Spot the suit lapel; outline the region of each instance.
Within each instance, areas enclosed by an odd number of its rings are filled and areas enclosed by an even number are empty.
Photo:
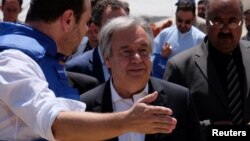
[[[245,88],[246,86],[244,93],[245,91],[245,96],[248,97],[249,97],[250,80],[250,46],[249,42],[241,41],[240,44],[240,48],[242,55],[242,59],[245,70],[245,80],[244,80],[246,85]]]
[[[99,105],[95,108],[96,110],[94,111],[107,112],[113,112],[112,101],[111,91],[110,86],[110,80],[111,82],[110,78],[105,84],[103,92],[101,96],[97,97],[96,102]],[[163,94],[163,89],[161,85],[159,85],[155,78],[150,78],[149,83],[149,93],[151,93],[155,91],[158,91],[159,94],[156,100],[152,103],[150,104],[155,105],[164,105],[164,103],[166,104],[168,99],[166,94]],[[145,141],[153,141],[157,139],[158,134],[146,134],[145,137]],[[107,140],[108,141],[118,141],[118,137]]]
[[[102,66],[102,64],[98,51],[98,47],[96,47],[95,49],[94,47],[93,56],[93,72],[98,79],[100,83],[105,82],[104,74]]]
[[[100,111],[98,112],[107,113],[111,113],[113,112],[112,99],[110,85],[110,80],[111,82],[110,78],[106,83],[105,81],[105,84],[103,92],[101,96],[97,97],[96,102],[97,104],[98,102],[98,107],[97,105],[96,110]],[[105,140],[108,141],[118,141],[118,137],[116,137],[111,139]]]
[[[110,78],[106,83],[105,81],[105,85],[104,88],[102,92],[98,97],[97,95],[96,101],[96,105],[97,103],[95,110],[99,112],[105,113],[109,112],[113,112],[112,100],[110,86]]]
[[[214,65],[212,61],[212,58],[208,55],[208,51],[207,48],[208,48],[204,42],[200,47],[199,45],[199,50],[197,50],[196,55],[196,61],[195,59],[196,65],[200,71],[203,75],[204,77],[208,82],[208,83],[213,90],[213,91],[219,98],[226,107],[227,105],[227,103],[225,93],[223,89],[222,85],[220,82],[219,77],[215,69]]]
[[[163,89],[161,85],[159,84],[155,78],[151,77],[148,84],[149,84],[149,93],[154,93],[152,92],[156,91],[158,92],[158,96],[156,100],[152,103],[150,104],[155,105],[160,105],[162,106],[166,104],[168,99],[166,94],[163,94]],[[156,141],[159,134],[146,134],[145,137],[145,141]]]
[[[168,99],[166,94],[164,94],[163,90],[164,88],[158,83],[156,78],[151,77],[149,81],[149,93],[154,93],[152,92],[156,91],[158,92],[158,96],[156,100],[152,103],[150,104],[155,105],[162,106],[166,104]]]

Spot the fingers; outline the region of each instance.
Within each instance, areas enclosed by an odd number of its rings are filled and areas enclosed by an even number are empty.
[[[173,117],[171,117],[172,113],[172,110],[169,108],[164,107],[160,106],[150,106],[149,109],[149,111],[146,111],[152,116],[149,116],[151,119],[153,125],[150,127],[155,127],[153,128],[149,128],[147,129],[151,129],[150,133],[170,133],[175,129],[177,122],[177,120]],[[147,106],[149,106],[148,104]],[[150,120],[149,121],[150,123]]]
[[[148,105],[148,103],[150,103],[154,101],[157,97],[158,96],[158,92],[154,92],[138,100],[136,104],[129,110],[128,114],[129,114],[126,119],[130,122],[130,125],[134,125],[132,130],[134,131],[151,134],[156,133],[170,133],[175,129],[177,122],[177,120],[173,117],[171,117],[173,112],[170,108],[159,106]]]
[[[177,120],[175,118],[168,116],[163,116],[159,118],[157,122],[154,122],[154,126],[153,124],[154,127],[150,133],[169,133],[174,132],[172,131],[176,128]]]
[[[147,104],[152,102],[157,98],[158,94],[158,92],[156,91],[138,100],[139,103],[147,103]]]
[[[177,122],[177,120],[173,117],[166,115],[161,115],[157,114],[155,115],[156,117],[156,121],[157,119],[156,123],[158,124],[157,127],[158,125],[157,129],[159,130],[162,130],[161,133],[170,133],[175,129]]]
[[[150,109],[151,110],[153,114],[161,115],[165,115],[170,116],[172,115],[172,110],[170,108],[159,106],[151,106]]]
[[[172,115],[172,110],[168,108],[161,106],[146,105],[145,110],[149,112],[152,112],[152,114],[167,115],[169,116]],[[158,97],[158,92],[156,91],[138,100],[138,103],[145,103],[147,104],[153,102],[155,99],[156,101],[157,95]]]
[[[176,123],[175,125],[171,124],[172,125],[167,124],[163,124],[161,125],[157,125],[159,126],[163,126],[161,127],[155,128],[153,132],[152,133],[152,134],[159,133],[172,133],[176,127]]]
[[[162,56],[165,58],[167,58],[171,52],[172,48],[170,44],[169,43],[165,43],[163,46],[162,51]]]
[[[171,44],[166,42],[163,47],[163,49],[170,48],[171,46],[169,45]]]

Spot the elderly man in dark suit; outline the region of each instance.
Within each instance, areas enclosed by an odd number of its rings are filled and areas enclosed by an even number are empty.
[[[240,0],[208,0],[206,4],[207,10],[207,23],[208,35],[203,43],[174,57],[169,63],[168,69],[165,73],[164,79],[184,86],[189,88],[199,115],[200,120],[204,123],[217,124],[247,124],[250,120],[250,99],[249,95],[250,81],[250,42],[240,40],[242,31],[243,13],[242,4]]]
[[[193,104],[187,89],[181,86],[158,79],[150,77],[152,65],[150,57],[152,50],[152,42],[153,36],[149,24],[142,20],[129,17],[119,17],[112,20],[104,26],[100,33],[100,48],[105,61],[111,72],[111,77],[107,82],[81,95],[81,100],[87,104],[87,111],[104,112],[116,112],[125,110],[133,106],[136,101],[141,97],[155,91],[159,94],[157,99],[151,104],[164,106],[170,108],[172,111],[172,115],[163,115],[166,120],[169,120],[169,128],[177,127],[172,131],[171,129],[169,134],[150,134],[152,135],[136,133],[136,131],[122,134],[117,138],[110,139],[110,141],[134,140],[139,141],[149,140],[152,141],[190,141],[199,140],[199,124]]]

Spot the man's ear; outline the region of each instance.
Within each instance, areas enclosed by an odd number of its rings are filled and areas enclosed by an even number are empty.
[[[106,64],[108,68],[111,68],[110,61],[111,60],[107,57],[104,58],[106,59],[104,59]]]
[[[74,12],[71,10],[66,10],[60,18],[60,20],[62,27],[64,31],[70,31],[73,27],[75,23],[75,21]]]

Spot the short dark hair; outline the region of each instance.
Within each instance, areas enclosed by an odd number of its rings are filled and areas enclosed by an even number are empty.
[[[22,6],[23,2],[23,0],[16,0],[19,2],[20,8]],[[6,1],[7,0],[2,0],[2,5],[4,5]]]
[[[122,2],[124,6],[125,10],[128,16],[130,13],[129,3],[127,1],[123,1],[125,2]]]
[[[31,0],[29,10],[27,14],[26,21],[35,21],[52,22],[58,19],[65,11],[70,9],[73,10],[76,22],[77,23],[79,22],[82,15],[85,9],[85,5],[86,0]]]
[[[93,8],[92,13],[92,22],[96,25],[100,27],[101,26],[102,16],[102,15],[104,11],[107,6],[111,6],[112,10],[115,9],[123,8],[126,11],[124,6],[122,2],[118,0],[99,0],[95,5]]]
[[[184,11],[191,11],[193,14],[194,16],[195,14],[196,7],[194,2],[190,0],[180,0],[176,3],[176,7],[177,5],[176,13],[181,10]]]
[[[205,4],[205,0],[199,0],[197,4],[200,5],[201,4]]]
[[[94,7],[98,1],[99,0],[91,0],[91,7]]]

